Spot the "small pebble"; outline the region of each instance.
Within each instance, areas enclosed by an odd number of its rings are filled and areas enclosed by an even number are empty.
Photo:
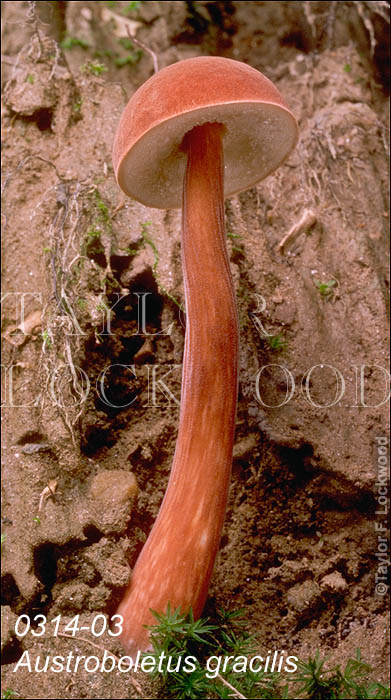
[[[138,488],[136,478],[132,472],[128,472],[121,470],[105,470],[98,473],[94,478],[91,484],[89,494],[94,499],[106,503],[123,503],[136,497],[138,492]]]
[[[33,454],[42,451],[46,451],[50,450],[50,446],[49,443],[27,443],[22,447],[21,452],[24,454]]]

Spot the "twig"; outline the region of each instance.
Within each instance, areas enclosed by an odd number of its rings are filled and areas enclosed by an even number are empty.
[[[246,700],[246,696],[242,694],[233,686],[221,675],[217,673],[217,678],[226,686],[232,690],[235,694],[235,697],[241,699]]]
[[[317,218],[313,210],[306,209],[303,214],[299,221],[294,224],[278,245],[279,252],[283,252],[285,246],[288,242],[293,242],[300,234],[308,231],[316,222]]]
[[[116,214],[125,207],[126,203],[125,197],[126,196],[122,195],[119,202],[112,212],[111,216],[112,220]]]
[[[159,72],[157,55],[155,52],[142,42],[140,40],[136,39],[134,35],[132,35],[130,31],[128,26],[126,26],[126,30],[128,35],[132,42],[148,53],[152,58],[153,62],[154,70],[155,73]]]
[[[120,657],[119,657],[108,649],[99,645],[84,637],[76,637],[70,634],[62,632],[58,632],[57,636],[71,639],[75,641],[82,641],[96,648],[102,652],[108,652],[114,658],[118,661],[120,661]],[[130,680],[135,689],[139,694],[143,699],[144,697],[143,692],[141,687],[137,681],[130,676]]]
[[[48,484],[43,490],[40,495],[40,497],[38,509],[39,514],[42,510],[44,502],[49,498],[55,495],[58,483],[56,480],[51,480]]]

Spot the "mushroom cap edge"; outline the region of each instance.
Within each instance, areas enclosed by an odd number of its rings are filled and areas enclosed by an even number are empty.
[[[296,120],[273,83],[257,70],[241,62],[221,57],[203,57],[182,60],[166,67],[147,80],[132,96],[123,113],[115,136],[113,150],[113,164],[118,183],[126,194],[148,206],[165,209],[182,207],[182,185],[186,164],[186,155],[181,148],[184,135],[196,126],[208,122],[221,122],[225,127],[223,141],[225,166],[224,195],[228,196],[251,187],[278,168],[295,147],[298,139],[298,128]]]

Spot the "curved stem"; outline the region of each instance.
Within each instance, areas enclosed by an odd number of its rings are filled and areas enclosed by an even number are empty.
[[[195,619],[201,614],[206,598],[224,521],[231,468],[237,395],[238,329],[236,306],[226,247],[224,219],[222,125],[206,124],[195,128],[186,135],[183,146],[189,155],[184,183],[182,256],[187,316],[179,430],[172,470],[166,493],[155,524],[135,566],[131,583],[117,611],[124,617],[124,629],[121,639],[128,653],[132,654],[148,647],[148,634],[143,626],[156,622],[149,609],[165,612],[169,601],[172,610],[178,607],[186,613],[191,606]]]

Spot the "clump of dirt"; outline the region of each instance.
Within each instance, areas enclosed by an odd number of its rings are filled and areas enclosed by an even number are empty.
[[[151,210],[120,195],[110,162],[113,135],[128,97],[154,71],[149,53],[129,44],[126,26],[158,56],[159,68],[192,55],[221,55],[247,62],[267,74],[277,85],[300,122],[300,143],[286,164],[263,183],[226,201],[227,241],[238,302],[241,331],[240,388],[232,483],[225,527],[206,608],[212,617],[216,607],[242,608],[262,647],[285,648],[303,658],[319,649],[341,663],[360,646],[379,679],[386,679],[386,597],[376,593],[378,446],[387,434],[388,176],[386,13],[383,3],[143,2],[129,14],[126,3],[67,2],[63,3],[5,2],[3,47],[4,225],[4,432],[3,527],[4,685],[26,698],[156,697],[156,690],[126,674],[30,673],[26,666],[12,672],[26,649],[32,657],[90,653],[94,637],[15,636],[18,615],[45,615],[50,622],[60,613],[64,624],[80,614],[79,626],[89,627],[98,614],[113,615],[163,498],[174,451],[179,409],[184,323],[180,252],[180,212]],[[122,653],[107,631],[98,645]]]

